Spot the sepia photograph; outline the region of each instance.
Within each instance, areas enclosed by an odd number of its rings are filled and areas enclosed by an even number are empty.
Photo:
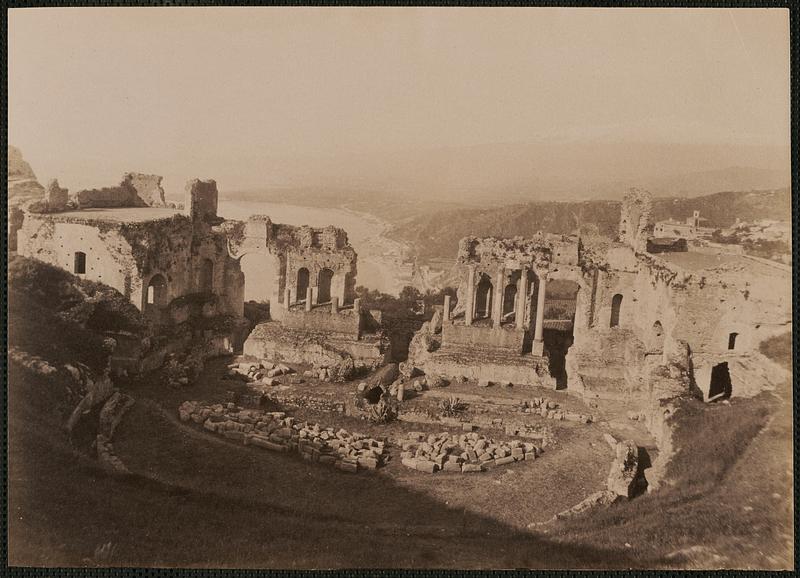
[[[70,568],[361,570],[794,570],[793,261],[790,9],[768,8],[277,6],[25,7],[7,8],[6,469],[7,570]]]

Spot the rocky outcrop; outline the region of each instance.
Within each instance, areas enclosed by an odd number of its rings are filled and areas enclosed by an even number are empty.
[[[28,203],[26,208],[29,212],[36,213],[52,213],[64,211],[74,207],[69,201],[68,189],[61,187],[55,178],[49,182],[43,199]]]
[[[637,444],[631,440],[625,440],[615,444],[615,458],[610,470],[607,482],[607,489],[619,496],[630,498],[637,495],[640,481],[639,458],[639,452]]]
[[[29,201],[43,199],[45,191],[44,188],[38,181],[31,167],[24,159],[20,150],[15,147],[9,145],[7,149],[7,191],[9,204],[19,204]]]

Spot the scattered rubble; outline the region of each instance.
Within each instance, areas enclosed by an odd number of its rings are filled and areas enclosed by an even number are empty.
[[[287,417],[285,412],[269,412],[257,409],[245,409],[232,403],[208,405],[195,401],[186,401],[178,408],[181,421],[199,423],[207,430],[241,443],[277,452],[298,453],[306,460],[327,464],[344,471],[355,472],[362,470],[374,470],[383,465],[388,459],[385,439],[374,439],[358,433],[350,433],[343,429],[337,430],[314,423],[297,421],[294,417]]]
[[[493,467],[505,465],[524,460],[533,460],[543,452],[543,446],[516,440],[505,442],[499,442],[476,433],[452,434],[448,432],[437,434],[427,434],[420,432],[409,432],[401,445],[402,449],[401,458],[404,466],[423,472],[432,473],[440,471],[467,473],[485,471]]]

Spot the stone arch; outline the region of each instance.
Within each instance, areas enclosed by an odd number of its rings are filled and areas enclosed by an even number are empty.
[[[306,267],[302,267],[297,271],[296,292],[296,302],[305,301],[310,280],[310,275],[309,271]]]
[[[475,293],[475,318],[477,319],[488,318],[491,314],[491,310],[493,295],[493,285],[490,278],[487,274],[483,273],[479,279]]]
[[[86,253],[81,251],[77,251],[74,253],[74,257],[73,270],[74,274],[86,274]]]
[[[214,289],[214,263],[210,258],[206,258],[201,261],[200,267],[198,288],[201,293],[213,293]]]
[[[318,303],[327,303],[331,301],[331,287],[334,274],[333,270],[328,268],[324,268],[319,271],[317,282],[318,287],[317,300]]]
[[[622,294],[616,293],[612,299],[611,306],[610,327],[615,327],[619,326],[620,322],[620,315],[623,298]]]
[[[151,277],[144,292],[144,297],[143,310],[147,311],[152,310],[159,310],[168,304],[168,286],[166,278],[162,274],[158,273]]]

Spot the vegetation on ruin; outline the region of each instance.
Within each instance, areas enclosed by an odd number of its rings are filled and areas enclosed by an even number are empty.
[[[402,289],[397,297],[361,286],[356,286],[356,297],[361,298],[361,304],[365,309],[379,309],[386,315],[400,317],[420,315],[422,309],[419,304],[423,304],[426,314],[436,305],[442,306],[445,294],[451,296],[451,306],[456,304],[456,289],[449,287],[435,291],[428,290],[424,293],[411,286],[406,286]]]
[[[8,267],[8,292],[9,316],[12,321],[9,325],[9,342],[32,354],[57,362],[80,362],[99,370],[105,367],[110,352],[102,332],[127,332],[142,334],[146,333],[146,324],[137,308],[118,291],[103,284],[85,280],[53,266],[20,256],[11,256]]]
[[[181,426],[173,410],[188,394],[149,380],[124,385],[138,400],[120,428],[115,448],[135,474],[118,478],[102,471],[84,446],[75,447],[61,429],[71,407],[68,392],[13,364],[9,369],[9,549],[12,563],[52,565],[207,565],[222,561],[241,567],[329,567],[343,563],[355,567],[571,568],[716,567],[790,568],[792,530],[791,489],[791,386],[750,399],[732,399],[729,404],[707,404],[687,399],[678,410],[674,442],[676,450],[660,490],[574,519],[526,527],[574,504],[604,480],[610,456],[598,425],[560,432],[558,448],[528,467],[490,472],[480,479],[462,476],[428,478],[390,461],[385,470],[391,475],[350,476],[280,455],[265,455]],[[106,365],[102,330],[140,327],[141,319],[134,307],[122,307],[124,297],[99,284],[89,283],[53,267],[18,257],[9,262],[9,344],[56,363],[82,362],[99,371]],[[762,352],[791,368],[791,333],[762,343]],[[226,394],[206,371],[192,387],[191,397],[211,398]],[[375,424],[358,422],[373,435],[402,431],[403,423]],[[327,424],[351,427],[344,416],[324,415]],[[406,308],[419,296],[408,290],[403,298]],[[111,303],[93,325],[91,312]]]

